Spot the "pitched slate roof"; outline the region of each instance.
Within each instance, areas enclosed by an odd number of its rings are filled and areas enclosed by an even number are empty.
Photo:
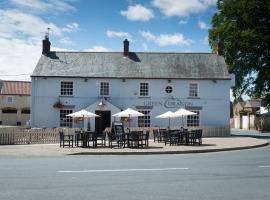
[[[1,86],[0,91],[2,95],[30,95],[31,93],[31,82],[25,81],[0,81],[2,82]]]
[[[128,57],[124,57],[122,52],[50,52],[49,56],[42,55],[31,77],[36,77],[40,76],[45,77],[65,77],[110,78],[153,78],[176,79],[230,79],[226,65],[223,57],[210,53],[141,53],[130,52]]]

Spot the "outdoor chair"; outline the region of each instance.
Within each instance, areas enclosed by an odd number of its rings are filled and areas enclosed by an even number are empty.
[[[197,129],[199,130],[192,130],[190,134],[190,140],[192,145],[197,145],[195,144],[201,145],[202,143],[202,129]]]
[[[101,145],[99,146],[105,147],[106,145],[106,132],[104,131],[100,133],[97,133],[96,136],[96,146]]]
[[[83,131],[81,130],[79,131],[75,131],[75,146],[80,147],[84,146],[83,145]]]
[[[145,148],[149,147],[149,131],[146,131],[146,133],[142,133],[144,132],[138,134],[138,148]]]
[[[96,148],[97,146],[97,140],[96,133],[93,131],[85,131],[84,134],[84,138],[86,145],[85,147],[89,147]]]
[[[164,143],[166,147],[167,143],[171,144],[169,143],[171,143],[170,136],[170,132],[167,130],[163,131],[162,132],[162,137],[163,135],[162,140]]]
[[[158,137],[157,135],[158,143],[163,142],[164,142],[164,141],[167,131],[166,129],[159,129],[158,132]]]
[[[64,130],[60,130],[59,132],[60,142],[60,147],[64,147],[63,148],[66,146],[69,147],[73,147],[74,141],[74,135],[65,135],[63,131]]]
[[[128,147],[133,148],[134,148],[138,147],[138,143],[139,135],[138,137],[139,132],[137,131],[130,131],[128,138]]]
[[[178,130],[172,130],[167,132],[169,132],[169,140],[170,146],[173,145],[178,145],[179,143],[179,136],[180,134]]]
[[[108,131],[106,132],[107,134],[109,145],[110,148],[113,148],[113,143],[116,143],[117,147],[119,148],[124,146],[125,144],[125,134],[115,134],[112,132],[108,132]]]
[[[155,143],[157,139],[158,141],[158,138],[159,130],[157,129],[153,129],[153,135],[154,141]]]

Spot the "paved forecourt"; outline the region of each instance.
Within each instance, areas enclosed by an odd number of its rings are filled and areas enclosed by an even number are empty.
[[[247,137],[221,137],[219,138],[203,138],[202,145],[198,146],[199,145],[193,146],[188,145],[172,146],[168,145],[166,146],[162,143],[153,142],[153,140],[149,140],[149,148],[140,149],[120,148],[115,147],[111,149],[112,148],[107,147],[89,148],[82,148],[78,147],[70,148],[66,147],[61,149],[58,144],[46,144],[24,145],[6,145],[0,146],[0,158],[3,157],[52,157],[72,155],[127,155],[150,154],[172,154],[195,153],[213,152],[222,151],[237,150],[244,149],[260,147],[268,145],[268,141],[263,139],[259,139]]]

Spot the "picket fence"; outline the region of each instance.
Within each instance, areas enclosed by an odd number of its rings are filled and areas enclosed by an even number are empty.
[[[10,127],[6,128],[0,128],[0,145],[4,145],[25,144],[41,144],[58,143],[59,141],[59,129],[57,128],[53,128],[33,129],[28,129],[16,127]],[[70,134],[74,134],[75,130],[76,129],[64,129],[65,133]]]

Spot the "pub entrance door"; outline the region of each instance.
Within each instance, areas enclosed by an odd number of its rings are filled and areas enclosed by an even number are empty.
[[[106,127],[110,127],[111,125],[111,111],[100,111],[96,110],[95,113],[96,114],[100,116],[101,117],[96,117],[95,120],[95,130],[97,133],[101,133]]]

